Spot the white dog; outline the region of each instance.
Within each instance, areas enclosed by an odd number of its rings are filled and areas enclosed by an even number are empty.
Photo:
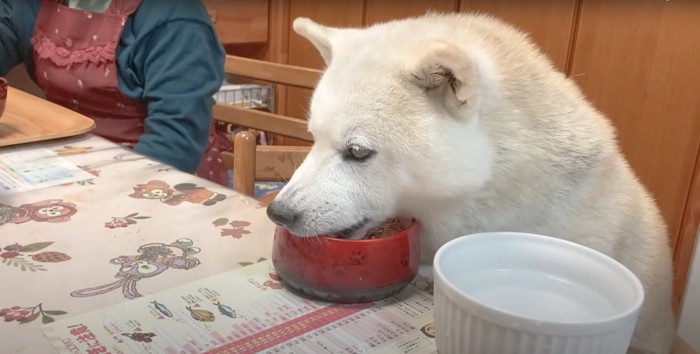
[[[633,271],[645,285],[645,301],[633,339],[630,352],[669,354],[675,327],[671,306],[671,259],[665,226],[653,200],[635,176],[616,144],[614,128],[585,98],[574,82],[558,71],[523,33],[490,16],[467,14],[430,14],[421,17],[389,22],[362,29],[326,27],[304,18],[294,20],[294,30],[312,42],[328,65],[314,93],[310,105],[309,129],[315,139],[311,152],[267,210],[271,219],[300,235],[335,234],[357,237],[392,216],[416,217],[420,222],[423,260],[430,263],[437,249],[451,239],[466,234],[488,231],[519,231],[555,236],[589,246],[617,259]]]

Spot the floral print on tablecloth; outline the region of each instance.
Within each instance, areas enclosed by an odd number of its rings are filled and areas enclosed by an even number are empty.
[[[54,351],[39,329],[43,321],[59,320],[160,291],[240,267],[240,262],[269,258],[275,226],[270,222],[258,201],[145,157],[99,137],[86,135],[78,137],[21,146],[19,149],[49,149],[68,162],[91,172],[94,176],[93,180],[45,188],[0,197],[0,275],[5,285],[0,309],[8,308],[0,317],[0,352],[21,352],[31,345],[34,352],[48,353]],[[267,277],[259,279],[261,287],[273,291],[277,281]],[[262,285],[269,280],[272,287]],[[10,320],[3,321],[5,313]]]
[[[251,223],[247,221],[239,220],[234,220],[229,222],[229,219],[225,218],[219,218],[211,223],[216,227],[220,227],[220,235],[223,237],[231,237],[235,239],[239,239],[245,235],[250,234],[250,231],[245,228],[251,225]]]
[[[48,324],[54,322],[55,320],[54,316],[66,315],[67,311],[55,310],[44,310],[42,302],[34,306],[22,306],[16,305],[0,309],[0,315],[4,320],[6,322],[15,322],[18,324],[23,324],[35,321],[40,317],[43,324]]]
[[[142,220],[152,218],[149,216],[145,216],[141,215],[137,212],[129,214],[123,217],[111,217],[111,221],[105,222],[104,226],[111,229],[128,227],[130,225],[138,224],[138,220]]]
[[[81,186],[90,185],[94,185],[94,178],[89,179],[75,182],[74,182],[63,184],[63,186],[70,186],[74,184],[83,185]],[[100,171],[89,166],[77,166],[80,168],[96,177],[99,177]]]

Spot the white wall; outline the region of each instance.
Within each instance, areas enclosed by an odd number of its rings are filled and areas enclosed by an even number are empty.
[[[700,351],[700,229],[694,250],[683,300],[679,325],[679,329],[678,334],[691,346],[697,351]]]

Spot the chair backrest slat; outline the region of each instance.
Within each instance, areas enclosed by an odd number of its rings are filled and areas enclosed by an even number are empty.
[[[234,125],[246,127],[281,135],[307,141],[313,141],[313,137],[308,131],[307,124],[305,120],[290,117],[267,112],[238,106],[218,103],[213,108],[213,115],[216,120],[233,124]]]
[[[310,146],[256,145],[255,137],[251,132],[241,131],[234,137],[234,152],[222,152],[222,158],[227,168],[233,169],[233,189],[247,195],[253,195],[255,181],[287,181],[309,152]],[[235,105],[217,103],[213,108],[213,115],[216,120],[234,125],[271,133],[304,141],[313,142],[313,136],[308,132],[306,120]],[[314,89],[321,76],[321,71],[297,66],[275,63],[228,55],[225,64],[225,73],[260,81],[308,89]]]
[[[227,55],[225,63],[225,72],[227,73],[270,82],[272,83],[288,85],[302,88],[313,89],[316,85],[322,73],[318,70],[291,65],[264,61],[229,55]]]

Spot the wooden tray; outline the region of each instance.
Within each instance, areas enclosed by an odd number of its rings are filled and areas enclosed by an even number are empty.
[[[8,92],[5,111],[0,120],[0,146],[7,146],[54,139],[78,135],[90,132],[95,125],[92,119],[43,99],[14,88],[10,87]]]

